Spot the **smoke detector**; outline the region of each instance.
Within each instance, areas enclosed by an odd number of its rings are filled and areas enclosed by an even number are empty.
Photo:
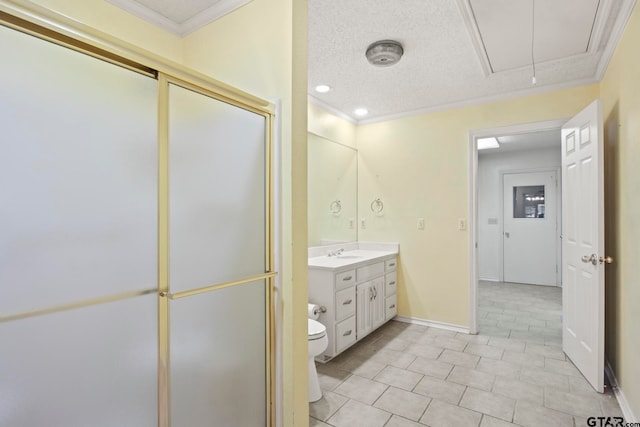
[[[366,49],[366,56],[368,60],[372,65],[380,67],[387,67],[395,64],[400,60],[404,52],[402,45],[399,42],[391,40],[382,40],[373,43]]]

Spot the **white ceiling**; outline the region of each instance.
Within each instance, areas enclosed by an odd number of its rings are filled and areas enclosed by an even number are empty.
[[[561,134],[561,129],[511,135],[501,135],[496,137],[500,145],[499,148],[482,150],[477,151],[480,156],[518,151],[527,151],[554,148],[558,148],[558,156],[560,156]]]
[[[532,85],[531,49],[532,23],[532,0],[396,0],[352,0],[341,2],[330,0],[309,0],[309,93],[312,101],[355,121],[354,109],[365,106],[370,114],[359,122],[367,122],[526,94],[598,82],[602,76],[634,4],[634,0],[535,0],[535,26],[534,51],[537,85]],[[367,61],[364,54],[368,45],[381,39],[392,39],[403,43],[405,54],[396,65],[385,68],[372,67]],[[333,87],[329,93],[319,94],[312,89],[321,83]]]
[[[252,0],[105,0],[147,21],[179,36],[184,36],[250,2]]]

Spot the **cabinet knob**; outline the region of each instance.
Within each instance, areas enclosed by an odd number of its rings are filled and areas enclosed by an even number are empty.
[[[397,305],[393,304],[392,305],[388,307],[391,309],[395,308],[395,306]]]
[[[352,330],[349,330],[344,333],[343,332],[343,336],[348,336],[352,334]]]
[[[344,300],[343,305],[348,305],[352,303],[352,299],[350,299],[345,301]]]
[[[393,281],[388,284],[391,286],[395,285],[395,283],[397,282]]]
[[[348,281],[352,280],[352,276],[347,276],[342,279],[344,281]]]

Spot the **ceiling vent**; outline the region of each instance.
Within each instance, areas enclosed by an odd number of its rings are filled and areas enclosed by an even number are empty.
[[[404,52],[402,45],[399,42],[391,40],[384,40],[375,42],[368,47],[366,51],[366,55],[367,59],[372,65],[380,67],[387,67],[395,64],[400,60]]]

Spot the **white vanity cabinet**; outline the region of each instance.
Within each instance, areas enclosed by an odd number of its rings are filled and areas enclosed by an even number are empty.
[[[325,362],[339,354],[396,315],[396,296],[397,280],[396,271],[397,257],[395,252],[379,252],[376,257],[356,256],[350,261],[348,255],[344,256],[343,262],[339,262],[340,257],[334,260],[310,259],[308,271],[308,288],[309,302],[320,305],[326,309],[320,316],[319,321],[326,326],[329,344],[325,352],[316,359]]]

